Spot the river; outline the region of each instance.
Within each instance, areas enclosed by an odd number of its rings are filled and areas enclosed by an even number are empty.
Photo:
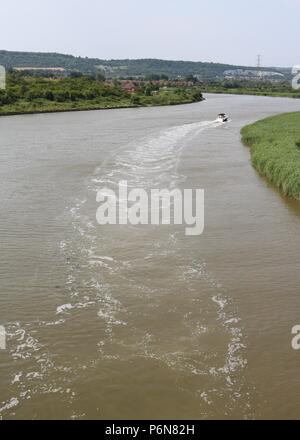
[[[221,95],[206,95],[206,102],[181,106],[6,117],[0,118],[1,176],[0,257],[0,323],[7,332],[6,350],[0,351],[0,416],[4,419],[167,419],[300,418],[300,354],[291,348],[291,328],[300,323],[300,204],[285,198],[251,167],[249,150],[240,143],[240,128],[246,124],[273,114],[300,110],[300,103],[295,99]],[[122,179],[131,187],[154,188],[201,188],[205,190],[205,230],[202,236],[187,237],[183,226],[99,226],[96,221],[96,192],[103,187],[115,189]],[[213,122],[219,112],[229,113],[231,121],[224,125]]]

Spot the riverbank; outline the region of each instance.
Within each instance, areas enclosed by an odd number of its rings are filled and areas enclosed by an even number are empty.
[[[243,143],[251,148],[252,163],[256,170],[262,175],[266,177],[286,195],[295,199],[300,200],[300,112],[284,114],[259,121],[254,124],[244,127],[241,132]]]
[[[161,106],[168,106],[188,104],[196,102],[201,102],[205,98],[195,99],[192,95],[179,98],[179,99],[170,94],[166,94],[160,99],[149,99],[136,104],[129,99],[120,101],[110,102],[94,102],[92,101],[75,103],[49,103],[45,102],[33,105],[24,101],[15,105],[10,105],[0,106],[0,116],[9,116],[18,115],[52,113],[70,112],[117,109],[138,108]]]
[[[282,97],[293,98],[300,99],[300,90],[293,89],[290,82],[276,83],[271,82],[255,81],[251,81],[226,80],[222,81],[211,81],[203,84],[202,89],[203,93],[227,94],[244,95],[259,96]]]
[[[0,116],[27,114],[93,110],[161,106],[184,104],[203,101],[203,96],[198,87],[169,87],[161,88],[150,82],[143,84],[129,92],[123,88],[121,83],[117,81],[111,84],[107,84],[102,80],[86,76],[62,78],[51,78],[23,76],[12,72],[7,79],[7,86],[5,91],[0,90]]]
[[[137,105],[130,104],[126,105],[126,104],[102,106],[104,105],[79,106],[77,107],[70,106],[69,108],[65,107],[63,108],[55,107],[51,108],[47,107],[43,108],[39,108],[32,110],[15,110],[17,111],[12,110],[5,112],[1,111],[1,106],[0,109],[0,117],[17,116],[26,115],[43,114],[60,113],[77,112],[86,111],[105,110],[128,109],[140,108],[155,107],[174,106],[178,105],[191,104],[196,101],[186,101],[184,102],[173,102],[157,104]]]
[[[284,92],[260,91],[249,89],[240,90],[238,89],[220,89],[211,87],[207,87],[202,89],[203,93],[224,94],[236,95],[259,96],[280,97],[287,98],[300,99],[300,94],[297,90],[297,92]]]

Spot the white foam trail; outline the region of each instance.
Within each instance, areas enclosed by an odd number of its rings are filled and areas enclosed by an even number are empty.
[[[73,309],[75,307],[71,305],[73,304],[68,303],[70,304],[65,304],[58,307],[57,308],[56,313],[59,314],[66,312],[64,311],[69,311]]]
[[[100,189],[104,186],[109,187],[116,185],[122,180],[127,180],[129,187],[147,187],[161,182],[170,183],[170,177],[173,172],[172,181],[170,186],[175,186],[175,181],[184,178],[177,174],[177,170],[180,156],[184,147],[184,143],[178,143],[188,136],[196,136],[204,130],[220,125],[214,121],[203,121],[201,122],[186,124],[170,128],[159,133],[153,137],[141,139],[139,143],[132,143],[110,160],[110,165],[114,168],[107,173],[100,167],[94,172],[100,177],[94,177],[92,181],[93,186],[90,188],[96,191]]]
[[[188,136],[196,136],[204,130],[220,126],[213,121],[204,121],[199,123],[187,124],[163,130],[155,136],[142,139],[139,143],[135,142],[128,145],[114,157],[110,158],[109,170],[107,173],[104,167],[98,167],[90,180],[89,189],[93,192],[86,198],[76,200],[73,206],[69,209],[73,226],[78,238],[70,240],[61,240],[59,247],[68,264],[69,272],[66,279],[66,296],[60,300],[65,303],[53,307],[53,316],[39,325],[47,326],[64,325],[72,314],[90,306],[95,313],[95,317],[104,322],[106,327],[106,334],[101,335],[108,341],[113,340],[115,328],[124,331],[130,328],[130,316],[122,302],[122,297],[117,296],[109,283],[102,282],[102,271],[112,276],[121,268],[131,268],[133,262],[115,260],[110,254],[113,247],[104,248],[99,251],[99,240],[102,239],[105,246],[105,237],[100,237],[93,220],[84,214],[90,196],[95,201],[94,192],[100,188],[117,186],[120,180],[127,179],[130,186],[150,187],[168,184],[172,187],[185,178],[177,172],[181,154],[186,144],[183,140]],[[18,324],[13,329],[14,347],[11,354],[16,361],[32,358],[35,363],[34,371],[20,372],[20,366],[12,379],[14,388],[20,391],[1,405],[0,413],[9,411],[20,404],[22,400],[29,399],[35,394],[43,394],[56,393],[68,395],[71,402],[74,395],[70,388],[65,387],[63,379],[73,373],[75,369],[70,369],[54,364],[53,357],[41,343]],[[234,382],[231,373],[244,366],[239,361],[239,354],[243,347],[240,330],[238,326],[238,318],[224,315],[226,307],[226,297],[216,296],[215,300],[220,312],[219,316],[228,331],[232,332],[231,344],[228,349],[228,359],[223,371],[217,370],[212,373],[227,376],[229,385]],[[177,352],[164,355],[151,349],[152,335],[147,333],[137,341],[135,349],[140,354],[166,362],[171,368],[182,368],[197,374],[205,374],[202,368],[187,360],[184,353]],[[155,290],[142,285],[136,287],[136,294],[148,295],[149,299]],[[169,250],[161,248],[164,244],[156,244],[152,246],[158,246],[160,255],[168,255]],[[208,332],[207,327],[198,325],[197,330],[198,334]],[[59,379],[58,385],[51,375],[53,371]],[[167,241],[176,243],[176,236],[174,235]],[[209,394],[203,394],[202,398],[209,400]],[[83,278],[81,270],[84,266],[85,277]],[[85,296],[88,289],[89,297]],[[124,277],[124,282],[130,281]]]
[[[4,412],[3,411],[11,409],[19,405],[19,401],[18,398],[14,397],[7,402],[3,402],[4,406],[3,405],[0,409],[0,413]]]

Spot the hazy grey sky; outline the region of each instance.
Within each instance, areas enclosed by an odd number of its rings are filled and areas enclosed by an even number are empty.
[[[263,64],[288,66],[300,64],[300,52],[299,48],[300,36],[300,0],[112,0],[108,1],[100,0],[1,0],[0,49],[10,50],[59,52],[106,59],[115,58],[155,58],[223,62],[235,64],[255,65],[258,52],[262,54]]]

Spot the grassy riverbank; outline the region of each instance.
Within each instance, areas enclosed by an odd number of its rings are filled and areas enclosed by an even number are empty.
[[[285,114],[265,119],[257,122],[242,129],[242,139],[245,145],[251,147],[252,162],[254,166],[261,175],[265,176],[287,196],[300,200],[300,112]]]
[[[263,96],[278,97],[284,97],[300,99],[300,90],[293,89],[290,82],[282,82],[276,83],[260,81],[251,81],[225,80],[223,81],[213,81],[207,82],[202,85],[202,91],[208,93],[230,94],[245,95]]]
[[[185,88],[171,87],[160,89],[151,83],[138,87],[132,94],[122,88],[117,80],[112,84],[108,84],[101,80],[88,76],[81,75],[77,77],[57,78],[47,77],[25,76],[15,73],[9,73],[7,80],[6,91],[0,90],[0,115],[70,111],[116,108],[122,108],[171,105],[184,104],[202,101],[201,91],[196,87]]]

